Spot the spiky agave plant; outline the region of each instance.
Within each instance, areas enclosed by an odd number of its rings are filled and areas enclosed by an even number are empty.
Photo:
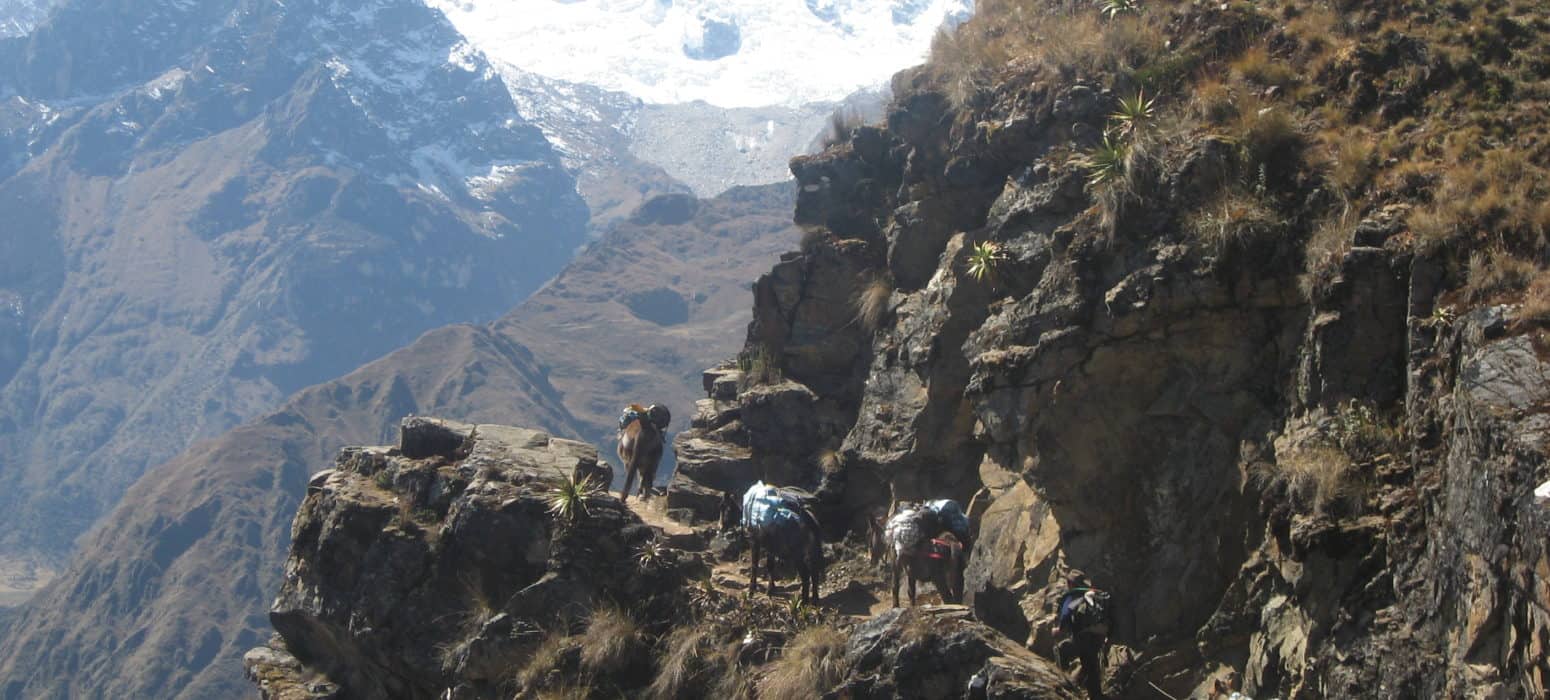
[[[1125,173],[1129,146],[1122,141],[1112,138],[1109,134],[1105,134],[1102,140],[1085,158],[1085,165],[1088,170],[1088,184],[1093,185],[1101,185],[1119,180]]]
[[[584,517],[588,515],[588,503],[603,492],[603,487],[590,477],[585,477],[578,482],[573,476],[560,481],[559,486],[553,489],[549,498],[549,513],[566,522],[572,522],[579,516]]]
[[[1111,130],[1122,136],[1132,136],[1137,134],[1151,123],[1154,117],[1155,98],[1149,99],[1144,95],[1144,91],[1139,91],[1134,98],[1120,98],[1116,111],[1109,116],[1112,123]]]
[[[1139,14],[1141,9],[1141,4],[1140,0],[1098,0],[1098,4],[1101,12],[1106,18],[1112,19],[1123,14]]]
[[[652,570],[659,568],[665,562],[667,555],[667,547],[660,539],[654,538],[642,544],[637,554],[637,561],[642,568]]]
[[[1009,260],[1010,256],[1000,244],[994,241],[986,241],[974,245],[967,258],[967,273],[977,281],[994,283],[998,276],[1004,263]]]

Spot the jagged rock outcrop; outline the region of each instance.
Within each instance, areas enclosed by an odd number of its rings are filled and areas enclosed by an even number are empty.
[[[645,610],[672,597],[682,570],[674,565],[638,566],[631,550],[655,535],[609,495],[589,497],[573,518],[551,512],[552,489],[578,466],[597,461],[593,447],[528,429],[406,418],[399,447],[348,448],[341,452],[335,468],[314,474],[296,517],[284,581],[270,613],[278,641],[248,653],[244,664],[266,698],[310,697],[337,691],[340,697],[455,698],[509,697],[512,674],[537,644],[537,631],[582,618],[603,600],[629,600]]]

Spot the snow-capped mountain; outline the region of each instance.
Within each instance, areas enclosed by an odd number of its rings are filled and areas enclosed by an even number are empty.
[[[54,4],[54,0],[0,0],[0,38],[25,35],[43,19],[49,7]]]
[[[432,6],[442,9],[457,28],[494,61],[552,78],[625,92],[650,103],[670,104],[700,101],[722,107],[796,106],[841,100],[859,89],[881,86],[894,72],[922,60],[938,27],[965,19],[972,10],[972,0],[522,0],[426,0]]]

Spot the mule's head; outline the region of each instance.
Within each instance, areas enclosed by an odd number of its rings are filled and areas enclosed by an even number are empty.
[[[886,513],[873,511],[866,515],[866,540],[871,563],[875,564],[884,559],[888,546],[885,534],[885,527]]]
[[[660,431],[665,431],[671,422],[671,415],[668,409],[663,405],[653,404],[646,409],[645,414],[651,423]]]
[[[724,532],[733,530],[741,525],[741,506],[737,497],[732,492],[724,491],[719,504],[719,515],[720,529]]]

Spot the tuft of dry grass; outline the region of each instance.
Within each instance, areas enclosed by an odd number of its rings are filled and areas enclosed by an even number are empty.
[[[893,290],[893,285],[885,274],[873,274],[857,294],[853,302],[858,322],[869,332],[875,332],[880,328],[888,311],[889,303]]]
[[[1297,71],[1287,62],[1271,55],[1264,46],[1255,46],[1246,50],[1231,64],[1230,69],[1237,75],[1248,81],[1264,87],[1273,87],[1284,89],[1291,87],[1298,81]]]
[[[1275,467],[1280,477],[1285,479],[1291,492],[1302,502],[1309,505],[1314,512],[1327,513],[1337,502],[1357,500],[1362,494],[1363,487],[1354,464],[1345,452],[1333,446],[1319,444],[1300,447],[1287,454],[1278,456]]]
[[[1333,151],[1333,157],[1328,172],[1329,179],[1347,196],[1357,196],[1367,188],[1377,169],[1377,147],[1374,143],[1371,134],[1361,129],[1327,129],[1320,133],[1320,140],[1329,145]]]
[[[1218,195],[1214,201],[1195,212],[1187,220],[1187,227],[1197,240],[1217,254],[1221,254],[1233,248],[1242,247],[1272,234],[1281,224],[1281,218],[1259,197],[1237,188],[1229,188]]]
[[[1300,281],[1300,287],[1305,299],[1311,301],[1322,297],[1330,291],[1339,274],[1341,263],[1346,252],[1350,250],[1354,231],[1361,218],[1356,208],[1347,207],[1341,213],[1327,217],[1316,224],[1305,246],[1305,272]]]
[[[662,700],[670,700],[680,697],[696,678],[704,674],[708,665],[705,656],[706,647],[713,641],[709,629],[696,625],[676,627],[661,643],[662,651],[656,676],[646,691],[646,697]]]
[[[799,243],[799,251],[805,254],[811,254],[817,250],[819,246],[827,242],[832,238],[832,234],[826,229],[819,227],[804,227],[801,232]]]
[[[1225,126],[1235,121],[1240,115],[1239,102],[1242,86],[1218,79],[1208,79],[1197,85],[1192,92],[1190,100],[1190,110],[1196,118],[1205,123],[1216,126]]]
[[[842,453],[833,449],[825,449],[818,452],[815,459],[816,463],[821,471],[825,473],[833,473],[841,471],[844,466],[844,458]]]
[[[931,64],[944,79],[950,100],[960,108],[974,105],[988,93],[997,72],[1011,62],[1034,63],[1063,76],[1132,73],[1158,59],[1166,52],[1167,40],[1160,21],[1128,13],[1105,20],[1088,3],[1040,3],[1015,0],[996,2],[983,0],[976,5],[976,18],[952,30],[941,30],[932,43]]]
[[[522,688],[535,689],[544,686],[552,675],[560,672],[565,655],[577,647],[574,639],[558,632],[551,632],[539,643],[520,670],[516,673],[516,679]]]
[[[625,612],[615,605],[604,605],[593,611],[585,631],[578,639],[582,669],[590,673],[602,675],[620,672],[627,668],[643,649],[643,636],[638,624]]]
[[[786,646],[782,655],[768,666],[759,682],[759,698],[766,700],[806,700],[819,697],[842,681],[848,670],[844,661],[847,636],[837,628],[825,625],[808,628],[797,634]]]
[[[1287,108],[1250,101],[1242,111],[1237,122],[1237,137],[1247,166],[1258,180],[1257,187],[1273,189],[1283,184],[1278,181],[1296,172],[1301,167],[1306,140],[1295,117]]]
[[[1540,269],[1527,288],[1520,312],[1520,318],[1538,323],[1550,323],[1550,270]]]
[[[1470,257],[1467,269],[1466,293],[1469,300],[1478,303],[1489,301],[1502,296],[1510,295],[1525,289],[1541,273],[1533,264],[1515,257],[1498,246],[1489,249],[1474,252]]]

